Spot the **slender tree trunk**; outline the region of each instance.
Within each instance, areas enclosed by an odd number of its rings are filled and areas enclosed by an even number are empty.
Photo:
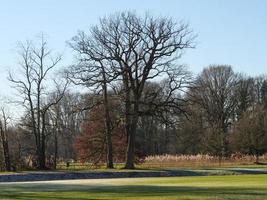
[[[40,136],[40,145],[39,150],[40,148],[39,155],[39,164],[38,169],[47,169],[46,166],[46,144],[45,127],[45,113],[41,113],[43,114],[39,117],[42,117],[42,125],[40,130],[39,128]]]
[[[56,169],[57,167],[57,163],[58,149],[58,142],[57,131],[55,131],[54,144],[54,153],[53,168]]]
[[[40,82],[38,82],[37,89],[37,108],[36,110],[37,114],[36,113],[37,119],[37,128],[36,126],[37,132],[37,150],[38,156],[37,154],[38,160],[38,164],[37,168],[40,169],[44,169],[43,164],[44,166],[43,161],[42,155],[43,153],[42,141],[41,132],[41,119],[40,102]],[[38,81],[40,81],[39,79]]]
[[[225,117],[224,117],[221,123],[222,123],[221,126],[222,130],[221,135],[222,133],[222,150],[221,154],[222,158],[227,156],[227,150],[228,152],[227,145],[227,125],[225,123],[226,120]]]
[[[125,91],[125,130],[127,138],[127,143],[128,145],[129,134],[130,134],[131,118],[131,114],[130,116],[131,111],[130,94],[130,90],[128,80],[128,78],[126,74],[124,82],[125,88],[124,87]]]
[[[106,131],[107,155],[107,168],[114,168],[113,163],[113,150],[112,143],[111,126],[111,122],[109,108],[108,102],[107,89],[106,85],[104,82],[103,91],[104,102],[105,112],[105,121]]]
[[[259,164],[259,154],[257,150],[256,151],[255,157],[256,156],[255,164]]]
[[[40,165],[41,169],[46,169],[46,151],[45,153],[46,149],[45,150],[46,145],[45,142],[46,138],[44,134],[45,134],[43,131],[42,135],[42,139],[41,144],[42,142],[41,148],[42,146],[41,157],[41,167]]]
[[[3,116],[3,122],[0,121],[0,130],[2,143],[4,158],[5,166],[5,170],[7,171],[11,171],[11,163],[10,159],[9,148],[7,132],[7,121],[6,116],[4,110],[2,110]]]
[[[114,168],[113,161],[113,155],[112,138],[111,122],[110,115],[109,104],[107,90],[107,82],[104,68],[102,66],[102,71],[103,81],[102,85],[103,93],[103,99],[105,111],[105,125],[106,137],[107,155],[107,168]]]

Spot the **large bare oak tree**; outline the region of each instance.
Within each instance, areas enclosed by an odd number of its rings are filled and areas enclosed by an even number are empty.
[[[81,31],[72,41],[72,46],[81,53],[89,55],[88,58],[91,62],[97,63],[96,71],[102,66],[106,74],[111,77],[122,83],[123,87],[123,96],[125,107],[125,127],[128,139],[128,144],[125,168],[134,168],[134,158],[135,138],[138,120],[140,115],[140,105],[141,99],[145,86],[148,81],[158,80],[169,77],[172,79],[173,75],[179,73],[180,69],[176,62],[184,51],[183,50],[194,47],[193,41],[195,37],[192,33],[187,24],[180,22],[175,22],[172,18],[158,17],[159,18],[148,15],[141,17],[132,12],[124,12],[102,18],[99,24],[91,28],[88,35]],[[183,82],[184,79],[179,76],[175,77],[179,77],[176,83],[179,89],[179,81]],[[93,75],[99,77],[99,71]]]

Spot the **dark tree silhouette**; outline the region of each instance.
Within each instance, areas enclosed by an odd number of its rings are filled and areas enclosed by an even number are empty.
[[[175,90],[179,89],[184,82],[184,71],[174,62],[179,58],[185,49],[194,47],[193,42],[195,37],[192,33],[187,24],[181,22],[177,23],[171,19],[162,17],[155,18],[148,15],[140,17],[131,12],[122,12],[100,20],[100,24],[91,28],[89,35],[81,31],[77,36],[73,38],[74,44],[81,46],[81,50],[89,54],[95,55],[94,60],[103,62],[103,66],[108,74],[112,74],[111,77],[116,78],[116,81],[121,81],[123,85],[123,89],[122,96],[124,100],[125,108],[125,122],[128,144],[125,168],[134,168],[134,158],[135,138],[138,120],[140,115],[140,103],[143,91],[147,81],[151,81],[157,78],[168,77],[173,80],[171,86],[175,85]]]

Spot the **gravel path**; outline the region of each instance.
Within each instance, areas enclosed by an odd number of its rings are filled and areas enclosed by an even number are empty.
[[[162,177],[185,176],[195,176],[218,175],[229,175],[233,174],[237,175],[244,174],[267,174],[267,168],[223,168],[221,169],[214,169],[192,170],[181,169],[159,170],[145,170],[123,171],[92,171],[70,172],[69,171],[63,172],[29,172],[6,174],[0,174],[0,182],[17,182],[38,181],[61,180],[86,179],[94,179],[115,178],[119,178],[142,177]]]

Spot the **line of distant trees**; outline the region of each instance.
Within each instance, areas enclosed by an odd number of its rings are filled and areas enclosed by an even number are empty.
[[[178,63],[185,50],[195,48],[196,36],[187,24],[166,17],[140,16],[132,12],[122,12],[100,19],[98,25],[93,26],[86,32],[81,31],[67,43],[76,57],[75,64],[58,71],[57,69],[62,57],[53,53],[49,48],[44,35],[36,41],[21,43],[19,47],[19,66],[16,74],[10,73],[8,79],[17,91],[16,104],[25,108],[19,123],[14,124],[5,108],[1,108],[0,126],[1,144],[1,168],[8,171],[20,168],[34,168],[41,169],[56,168],[58,162],[74,160],[96,164],[105,162],[108,168],[114,168],[114,162],[125,162],[125,168],[130,169],[134,168],[134,164],[146,155],[163,154],[196,154],[200,153],[214,155],[221,159],[230,156],[233,152],[256,155],[256,162],[259,162],[258,157],[267,152],[267,80],[266,76],[250,77],[233,71],[232,67],[227,65],[211,65],[195,76],[185,66]]]

